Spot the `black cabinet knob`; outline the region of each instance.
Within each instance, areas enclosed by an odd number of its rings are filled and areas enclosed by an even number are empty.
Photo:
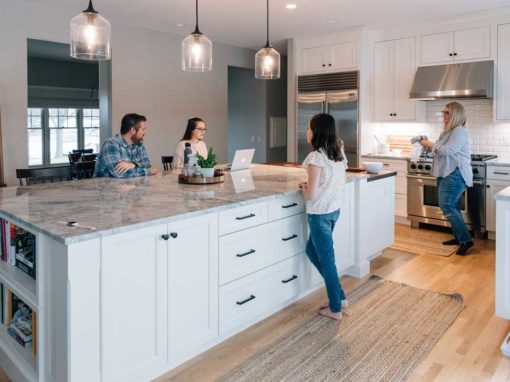
[[[170,236],[168,234],[164,234],[161,236],[163,240],[167,241],[168,240]]]
[[[171,234],[170,232],[170,236],[173,238],[177,238],[178,237],[178,233],[176,232],[172,232]]]
[[[453,57],[453,53],[449,53],[450,58],[452,55]]]
[[[331,62],[330,64],[329,62],[329,66],[332,66]]]
[[[324,67],[327,65],[323,64],[321,65]]]
[[[490,185],[485,186],[488,188],[490,188]]]
[[[457,56],[457,53],[452,54],[455,56]]]

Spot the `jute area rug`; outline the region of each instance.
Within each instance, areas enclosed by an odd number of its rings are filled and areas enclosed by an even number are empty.
[[[381,279],[376,276],[372,277],[349,294],[351,305],[344,314],[343,320],[339,322],[317,315],[299,327],[286,334],[258,354],[249,359],[238,368],[219,379],[220,382],[267,381],[404,381],[408,379],[419,362],[424,359],[442,335],[453,322],[463,307],[462,295],[448,295],[420,289]]]
[[[455,253],[457,246],[448,246],[442,245],[442,242],[453,238],[453,234],[423,229],[414,228],[401,224],[395,224],[395,241],[391,248],[401,251],[422,255],[434,255],[447,257]]]

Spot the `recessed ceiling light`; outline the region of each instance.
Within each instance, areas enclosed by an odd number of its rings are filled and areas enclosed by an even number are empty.
[[[177,22],[176,27],[179,27],[180,28],[185,26],[185,24],[179,23],[178,24]]]
[[[286,7],[288,9],[296,9],[297,7],[297,5],[295,4],[287,4]]]
[[[336,19],[328,19],[327,22],[330,23],[336,23],[339,21]]]

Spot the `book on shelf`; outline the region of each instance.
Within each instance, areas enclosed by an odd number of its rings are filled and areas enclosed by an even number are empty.
[[[36,242],[35,235],[29,232],[24,231],[23,233],[18,233],[16,237],[15,256],[15,261],[14,263],[17,267],[30,276],[35,279],[36,277]]]
[[[36,329],[36,312],[10,290],[8,290],[7,319],[7,333],[13,338],[22,346],[25,348],[32,348],[34,356],[36,353],[37,334]]]

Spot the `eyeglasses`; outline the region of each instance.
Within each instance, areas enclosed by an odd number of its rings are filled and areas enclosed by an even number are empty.
[[[207,131],[207,128],[194,128],[197,130],[201,132],[203,132]]]
[[[449,111],[442,111],[443,118],[445,116],[449,116],[450,112],[449,114]]]

